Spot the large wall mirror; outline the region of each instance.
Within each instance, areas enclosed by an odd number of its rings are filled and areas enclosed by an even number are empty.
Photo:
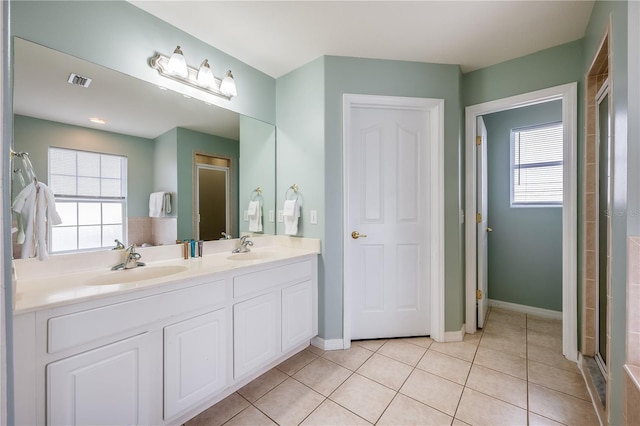
[[[222,231],[235,237],[249,230],[249,222],[245,213],[250,202],[259,199],[262,215],[262,233],[275,234],[275,224],[269,220],[269,213],[275,209],[275,156],[276,132],[274,126],[157,86],[121,73],[19,38],[14,37],[14,152],[27,152],[38,181],[58,187],[57,193],[64,192],[58,210],[64,224],[52,229],[51,251],[60,253],[113,246],[114,235],[129,243],[170,244],[182,239],[199,238],[216,239]],[[15,156],[12,163],[12,202],[29,181],[26,162]],[[165,191],[171,203],[171,211],[150,214],[150,195]],[[126,195],[120,216],[115,205]],[[103,198],[98,204],[90,188],[94,188]],[[118,158],[124,159],[120,166],[113,166]],[[118,182],[118,167],[124,169]],[[200,222],[215,219],[215,224]],[[123,231],[118,236],[118,223]],[[14,243],[18,233],[14,230]]]

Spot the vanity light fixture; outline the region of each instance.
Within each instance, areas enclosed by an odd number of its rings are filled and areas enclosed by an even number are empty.
[[[188,77],[188,67],[184,56],[180,46],[177,46],[173,53],[169,59],[166,68],[167,72],[173,75],[185,78]]]
[[[161,54],[157,54],[149,60],[150,66],[158,71],[158,73],[162,76],[200,90],[229,100],[237,95],[236,85],[230,70],[228,71],[223,79],[215,77],[210,67],[208,60],[204,59],[199,68],[192,67],[187,65],[179,45],[170,58]],[[181,64],[184,60],[185,73],[176,70],[175,64]]]

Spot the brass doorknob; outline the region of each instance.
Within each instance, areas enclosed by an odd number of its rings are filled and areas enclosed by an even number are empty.
[[[362,238],[366,238],[368,236],[364,234],[360,234],[358,231],[354,231],[351,233],[351,237],[354,239]]]
[[[491,232],[494,230],[492,228],[488,227],[487,228],[487,232]]]

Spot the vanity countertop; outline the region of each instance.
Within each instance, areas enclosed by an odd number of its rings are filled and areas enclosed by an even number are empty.
[[[35,259],[14,260],[14,314],[18,314],[57,307],[174,283],[253,266],[286,260],[320,253],[320,240],[271,236],[253,237],[254,246],[249,253],[232,254],[231,250],[237,246],[239,240],[217,241],[205,242],[204,257],[198,258],[182,259],[182,245],[142,248],[137,249],[147,266],[127,270],[111,271],[110,267],[120,262],[122,252],[112,251],[53,256],[42,262]]]

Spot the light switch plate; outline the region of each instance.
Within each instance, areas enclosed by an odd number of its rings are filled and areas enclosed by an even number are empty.
[[[268,214],[268,218],[269,222],[273,223],[275,219],[275,214],[274,210],[269,210]]]
[[[310,213],[310,224],[315,225],[317,225],[318,221],[317,215],[317,211],[315,210],[311,210]]]
[[[283,215],[283,211],[278,209],[277,216],[278,214],[277,219],[279,223],[283,223],[284,221]]]
[[[247,222],[249,220],[248,217],[248,210],[244,210],[243,217],[245,222]]]

